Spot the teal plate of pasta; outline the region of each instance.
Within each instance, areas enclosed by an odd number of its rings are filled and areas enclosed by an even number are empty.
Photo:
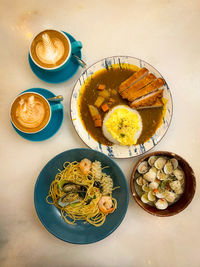
[[[40,220],[44,226],[51,234],[64,241],[76,244],[87,244],[96,242],[102,240],[116,230],[123,220],[127,211],[129,199],[129,192],[126,179],[122,171],[115,161],[106,155],[95,150],[84,148],[77,148],[60,153],[48,162],[42,170],[39,175],[35,185],[34,196],[35,209]]]

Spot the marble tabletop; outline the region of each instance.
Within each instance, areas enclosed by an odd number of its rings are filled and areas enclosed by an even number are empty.
[[[1,100],[0,111],[1,128],[0,133],[0,157],[1,161],[0,194],[0,266],[40,267],[45,266],[85,266],[166,267],[170,266],[185,267],[200,267],[200,223],[199,200],[200,196],[199,185],[200,122],[199,118],[200,110],[200,82],[199,78],[200,66],[200,41],[199,26],[200,2],[196,0],[191,1],[181,0],[155,0],[151,1],[127,0],[62,0],[58,1],[48,0],[37,1],[23,0],[0,0],[0,55],[1,61],[0,76],[1,80],[0,95]],[[29,66],[27,55],[30,40],[34,34],[46,28],[52,28],[67,31],[83,43],[82,55],[88,66],[105,57],[116,55],[128,55],[140,58],[148,62],[160,71],[166,80],[171,90],[174,106],[174,111],[172,121],[168,131],[163,139],[152,151],[165,150],[174,152],[180,155],[188,161],[194,170],[197,180],[197,186],[196,193],[192,202],[185,210],[175,216],[164,218],[155,217],[147,213],[138,206],[130,194],[130,199],[127,213],[121,225],[108,237],[96,243],[85,245],[76,245],[61,241],[49,233],[40,222],[35,211],[33,196],[35,183],[39,173],[45,164],[57,154],[69,149],[86,146],[76,134],[70,119],[69,108],[70,98],[73,86],[82,72],[81,67],[69,81],[59,84],[50,84],[42,81],[35,76]],[[22,91],[33,87],[39,87],[49,89],[55,94],[62,94],[64,98],[64,122],[57,134],[48,140],[41,142],[31,142],[20,137],[13,129],[9,120],[9,113],[10,105],[14,97]],[[115,159],[125,174],[128,184],[133,167],[140,157],[125,159]]]

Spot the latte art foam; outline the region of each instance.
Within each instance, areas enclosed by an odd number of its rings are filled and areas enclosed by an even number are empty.
[[[18,97],[14,102],[11,109],[11,115],[12,121],[17,128],[23,132],[32,133],[36,132],[44,128],[47,124],[50,118],[50,108],[47,102],[41,96],[34,93],[27,93]]]
[[[64,53],[64,45],[62,41],[60,39],[56,38],[51,38],[47,33],[43,33],[45,34],[42,34],[42,41],[38,42],[38,43],[36,46],[36,54],[39,59],[44,63],[49,64],[55,64],[63,57]]]
[[[42,122],[44,120],[45,114],[45,108],[43,103],[37,100],[36,100],[34,96],[29,96],[31,97],[28,97],[27,101],[22,98],[20,101],[18,106],[16,110],[16,117],[18,121],[23,127],[32,128],[38,127]]]
[[[66,36],[60,32],[55,30],[45,30],[37,35],[33,40],[31,44],[30,52],[33,60],[41,67],[48,68],[48,69],[55,68],[56,68],[63,64],[68,57],[70,53],[70,45],[68,40]]]

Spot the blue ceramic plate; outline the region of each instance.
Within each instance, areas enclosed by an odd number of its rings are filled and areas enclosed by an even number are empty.
[[[80,65],[76,62],[78,61],[72,57],[71,58],[69,64],[68,64],[61,70],[52,72],[40,69],[37,65],[34,64],[30,56],[31,55],[28,55],[29,63],[32,70],[37,77],[46,82],[51,83],[61,83],[68,80],[69,79],[76,73]],[[68,33],[64,32],[67,35],[71,42],[76,41],[75,38]],[[81,51],[78,51],[74,53],[74,54],[81,58]]]
[[[48,162],[41,172],[36,182],[34,194],[34,200],[35,206],[39,219],[49,232],[61,240],[76,244],[87,244],[99,241],[111,234],[121,223],[126,213],[129,200],[129,193],[126,179],[123,173],[119,167],[114,161],[104,154],[87,148],[79,149],[80,148],[66,151],[56,156]],[[104,224],[100,227],[96,227],[82,221],[78,221],[76,225],[71,225],[65,222],[61,216],[60,212],[54,205],[49,205],[46,201],[46,196],[48,195],[50,184],[54,179],[59,169],[62,170],[64,161],[69,161],[69,162],[82,160],[83,158],[87,158],[93,161],[97,160],[101,162],[103,166],[110,166],[104,171],[113,178],[114,186],[120,186],[120,188],[113,191],[113,195],[117,200],[118,205],[114,213],[108,215]]]
[[[147,152],[155,146],[164,136],[167,131],[171,121],[173,110],[172,99],[170,90],[166,82],[163,87],[164,91],[163,96],[167,101],[166,107],[166,111],[161,125],[154,134],[148,141],[143,144],[130,146],[125,146],[115,145],[109,146],[103,145],[99,143],[89,135],[85,128],[79,115],[79,105],[78,100],[80,91],[82,87],[85,83],[88,78],[91,79],[95,72],[103,69],[108,70],[114,65],[119,65],[120,68],[127,68],[127,64],[136,66],[140,68],[145,67],[158,78],[162,76],[155,68],[146,62],[137,58],[132,57],[128,56],[113,56],[101,60],[92,65],[83,72],[80,77],[75,84],[71,99],[71,117],[76,131],[82,140],[91,148],[102,152],[111,157],[118,158],[128,158],[137,156]]]
[[[30,134],[24,133],[20,131],[12,124],[13,127],[18,134],[22,137],[30,141],[43,141],[48,139],[58,132],[61,126],[64,118],[64,112],[63,108],[58,110],[52,111],[52,114],[51,119],[47,127],[41,131],[37,133],[34,134]],[[30,92],[34,92],[38,93],[42,95],[46,98],[54,97],[55,95],[50,91],[46,89],[40,88],[32,88],[22,92],[22,93],[32,91]],[[52,105],[55,103],[51,102],[50,105]]]

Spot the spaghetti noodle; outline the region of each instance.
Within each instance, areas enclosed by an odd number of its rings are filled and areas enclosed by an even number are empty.
[[[112,197],[113,183],[111,177],[102,171],[101,163],[97,161],[93,162],[87,159],[83,159],[80,163],[75,161],[73,162],[65,162],[63,165],[64,169],[59,171],[50,186],[49,193],[46,199],[47,203],[55,205],[61,212],[62,217],[66,222],[70,224],[74,224],[78,220],[84,220],[89,223],[95,226],[101,226],[105,222],[106,216],[110,213],[114,212],[117,207],[117,201]]]

